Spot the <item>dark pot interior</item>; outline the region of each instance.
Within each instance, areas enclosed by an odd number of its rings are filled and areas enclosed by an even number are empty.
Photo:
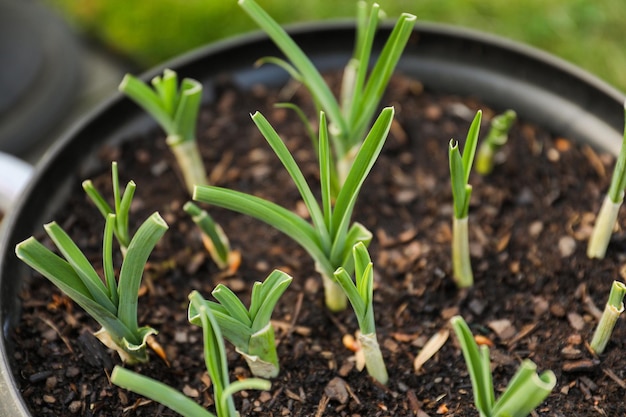
[[[623,123],[623,95],[583,71],[541,52],[489,36],[443,26],[418,24],[399,66],[399,71],[421,81],[428,89],[475,97],[496,109],[515,108],[520,117],[566,137],[592,144],[601,149],[617,152],[621,143]],[[10,366],[20,366],[12,363],[11,328],[19,319],[19,300],[17,296],[26,268],[14,255],[14,245],[33,233],[42,224],[51,220],[51,215],[67,195],[70,178],[86,178],[90,168],[90,160],[102,143],[116,141],[153,127],[153,122],[137,106],[116,94],[60,140],[41,162],[32,181],[15,208],[4,221],[0,244],[0,319],[3,329],[0,347],[0,416],[29,415],[15,387]],[[254,36],[225,42],[196,51],[164,66],[176,70],[181,76],[196,78],[205,85],[205,101],[212,101],[214,81],[226,72],[244,88],[260,83],[275,85],[285,82],[288,78],[284,70],[271,66],[254,69],[253,64],[259,57],[279,54],[273,44],[264,37]],[[339,23],[321,26],[303,26],[292,31],[294,38],[321,69],[336,69],[345,65],[353,49],[353,24]],[[391,28],[386,26],[380,30],[378,48],[387,37]],[[143,78],[147,79],[163,70],[157,68]]]

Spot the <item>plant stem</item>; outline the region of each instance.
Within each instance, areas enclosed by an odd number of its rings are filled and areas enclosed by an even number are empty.
[[[608,300],[591,342],[590,347],[597,354],[602,354],[604,351],[609,340],[617,320],[624,309],[623,299],[626,294],[626,285],[614,280]]]
[[[608,193],[605,197],[600,210],[597,216],[595,225],[593,229],[591,237],[588,244],[587,255],[590,258],[604,259],[608,245],[618,216],[619,210],[623,200],[624,194],[623,192],[620,193],[621,198],[617,202],[613,202]]]
[[[461,288],[471,287],[473,284],[473,276],[470,257],[469,247],[468,216],[460,219],[453,215],[452,251],[453,271],[453,277],[458,287]]]
[[[162,383],[142,375],[116,365],[111,375],[111,382],[118,386],[163,404],[177,413],[185,417],[215,417],[215,414],[209,412],[180,392]]]
[[[328,309],[333,312],[337,312],[345,310],[347,306],[347,298],[344,291],[340,285],[333,279],[329,278],[325,273],[321,273],[324,288],[325,302]]]
[[[247,363],[253,375],[259,377],[267,379],[276,377],[280,371],[276,349],[274,331],[272,326],[269,322],[265,327],[251,336],[248,353],[244,352],[237,348],[237,352],[243,356]]]
[[[388,381],[388,375],[382,354],[377,340],[376,333],[364,334],[361,333],[357,336],[364,354],[366,368],[369,374],[382,384],[386,384]]]
[[[208,183],[204,167],[197,143],[196,141],[190,141],[174,142],[168,137],[167,141],[177,161],[179,167],[182,173],[185,184],[190,195],[193,195],[194,187],[196,185],[207,185]]]

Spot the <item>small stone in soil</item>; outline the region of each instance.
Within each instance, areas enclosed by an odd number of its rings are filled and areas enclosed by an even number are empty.
[[[560,253],[561,257],[564,258],[571,256],[575,252],[576,248],[576,241],[570,236],[564,236],[559,239],[558,246]]]
[[[556,317],[563,318],[566,314],[565,307],[558,303],[555,303],[550,306],[550,313]]]
[[[571,360],[575,359],[579,359],[582,357],[582,353],[579,349],[575,348],[572,346],[565,346],[561,351],[561,355],[566,359]]]
[[[47,403],[51,404],[56,403],[56,398],[50,395],[44,395],[43,398],[43,400]]]
[[[68,408],[69,410],[72,414],[76,414],[81,410],[82,406],[82,402],[80,401],[73,401],[69,404]]]
[[[324,392],[329,399],[338,401],[341,404],[345,404],[348,400],[349,396],[346,382],[342,378],[336,377],[330,381],[324,389]]]
[[[468,306],[471,311],[475,314],[480,316],[484,311],[486,307],[486,303],[483,301],[477,299],[473,299],[469,302]]]
[[[549,309],[549,302],[544,298],[540,296],[534,298],[533,303],[534,301],[534,308],[533,313],[534,311],[535,316],[540,316],[546,313]]]
[[[515,335],[516,331],[515,327],[512,324],[510,320],[506,319],[500,320],[494,320],[488,323],[489,328],[494,331],[501,340],[505,340],[509,339]]]
[[[190,397],[195,398],[199,397],[199,395],[200,395],[198,390],[189,386],[190,385],[185,385],[182,390],[184,394]]]
[[[574,330],[581,331],[584,327],[585,323],[583,317],[577,313],[573,312],[571,312],[567,314],[568,321],[570,325]]]
[[[50,377],[46,379],[46,387],[48,390],[52,390],[57,384],[58,381],[56,376],[50,376]]]

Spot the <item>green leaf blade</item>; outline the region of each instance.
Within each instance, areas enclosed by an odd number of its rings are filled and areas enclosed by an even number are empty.
[[[171,409],[184,417],[217,417],[208,411],[191,399],[173,388],[153,379],[118,366],[116,366],[111,375],[111,382],[120,387],[160,403]]]
[[[358,152],[342,188],[337,197],[333,213],[331,225],[331,238],[333,241],[333,246],[331,254],[331,259],[337,259],[345,248],[346,235],[348,231],[349,222],[361,188],[365,180],[381,151],[387,137],[393,119],[394,111],[392,107],[388,107],[383,110],[374,124]]]
[[[334,271],[326,254],[323,249],[321,241],[314,228],[304,220],[292,212],[276,204],[255,196],[236,191],[213,186],[196,186],[194,193],[194,200],[211,204],[253,217],[270,225],[293,239],[307,251],[324,271]]]
[[[368,79],[362,97],[358,100],[359,106],[353,110],[351,124],[353,126],[354,140],[358,139],[366,129],[378,105],[401,56],[412,32],[417,17],[407,13],[403,13],[398,20],[391,33]]]
[[[127,73],[123,79],[118,89],[128,96],[151,115],[159,124],[168,135],[175,134],[173,122],[172,118],[163,104],[159,95],[139,79]]]
[[[491,374],[485,376],[485,370],[489,368],[483,363],[485,359],[484,354],[481,354],[478,347],[468,326],[461,316],[455,316],[450,321],[459,341],[463,355],[465,359],[472,384],[475,404],[481,415],[488,416],[492,416],[493,400],[494,394],[492,389],[490,393],[488,389]]]
[[[340,131],[347,131],[347,125],[342,115],[338,104],[330,89],[319,72],[311,61],[281,26],[273,19],[253,0],[239,0],[238,2],[241,7],[275,43],[301,75],[303,81],[319,103],[328,114],[330,119],[336,124]]]
[[[252,117],[254,122],[289,174],[297,188],[311,216],[314,226],[318,233],[321,239],[323,247],[330,248],[330,237],[325,224],[324,216],[305,178],[295,160],[282,140],[264,116],[257,111]]]
[[[121,339],[123,337],[132,338],[132,333],[116,316],[93,299],[87,288],[70,264],[38,242],[35,238],[31,237],[16,246],[16,256],[50,281],[81,307],[111,334]]]
[[[252,321],[248,311],[241,301],[229,288],[222,284],[218,284],[218,286],[212,291],[212,295],[217,299],[230,316],[248,327],[251,327]]]
[[[482,112],[480,109],[476,114],[472,122],[468,131],[463,151],[463,158],[464,180],[466,185],[468,182],[476,151],[478,142],[478,138],[482,116]]]
[[[278,301],[284,293],[293,280],[291,276],[279,270],[274,270],[263,283],[268,286],[263,295],[262,302],[259,303],[260,299],[255,300],[254,311],[251,306],[250,315],[253,321],[251,328],[253,332],[256,332],[268,325],[270,322],[271,316]]]
[[[121,268],[118,286],[119,300],[118,317],[133,333],[138,328],[137,321],[137,311],[138,293],[146,262],[150,254],[160,239],[168,228],[168,226],[158,213],[155,212],[141,225],[132,239],[129,245],[127,253]]]
[[[44,229],[76,273],[90,293],[93,300],[113,314],[116,314],[117,308],[113,303],[109,297],[107,289],[91,264],[69,236],[55,221],[45,225]]]

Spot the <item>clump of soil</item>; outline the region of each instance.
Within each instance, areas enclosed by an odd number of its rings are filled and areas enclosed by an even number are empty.
[[[166,349],[169,366],[153,354],[150,363],[135,370],[178,388],[211,410],[213,399],[202,356],[201,331],[186,322],[187,294],[195,288],[207,296],[217,283],[225,283],[248,302],[251,282],[263,279],[276,267],[294,276],[294,281],[279,303],[273,317],[282,369],[269,392],[245,392],[235,397],[242,416],[476,416],[468,372],[453,337],[416,373],[412,361],[431,336],[448,328],[448,318],[461,313],[474,331],[491,344],[495,388],[498,396],[523,358],[531,358],[542,369],[554,369],[559,383],[536,413],[540,416],[615,416],[625,414],[624,324],[619,322],[605,355],[593,358],[586,347],[614,279],[618,279],[624,260],[624,233],[616,233],[605,260],[587,260],[585,249],[595,215],[608,184],[612,158],[521,121],[516,124],[491,176],[471,176],[474,189],[470,211],[470,235],[475,287],[459,292],[451,278],[450,248],[452,211],[447,148],[450,138],[463,140],[476,109],[484,110],[483,135],[495,111],[472,99],[431,94],[415,81],[396,76],[383,102],[396,107],[396,120],[382,154],[362,190],[354,217],[376,234],[370,248],[376,271],[375,310],[380,344],[391,376],[388,386],[381,386],[355,367],[354,354],[341,341],[358,328],[351,310],[332,315],[323,306],[321,283],[307,254],[288,238],[256,220],[213,207],[209,210],[244,256],[239,272],[230,276],[218,271],[203,249],[199,232],[181,209],[188,198],[160,130],[101,151],[99,166],[93,167],[93,181],[101,191],[110,191],[110,161],[117,160],[123,181],[133,179],[138,185],[132,216],[133,229],[153,211],[159,211],[171,227],[150,258],[139,307],[140,321],[159,330],[158,341]],[[111,385],[107,376],[119,359],[95,342],[89,332],[97,329],[96,324],[41,277],[34,277],[22,294],[24,305],[22,321],[14,331],[16,371],[23,395],[35,416],[173,416],[170,410]],[[318,188],[317,161],[301,124],[290,111],[271,107],[285,91],[268,91],[260,87],[249,93],[238,91],[226,81],[220,87],[217,100],[202,111],[198,137],[211,183],[258,195],[306,216],[304,206],[294,185],[247,115],[257,109],[266,115],[296,157],[314,190]],[[75,193],[56,218],[95,264],[99,263],[103,220],[81,191],[80,178],[76,178]],[[233,379],[250,376],[244,361],[229,346],[229,360]],[[315,114],[305,93],[299,88],[291,99],[302,104],[308,114]]]

